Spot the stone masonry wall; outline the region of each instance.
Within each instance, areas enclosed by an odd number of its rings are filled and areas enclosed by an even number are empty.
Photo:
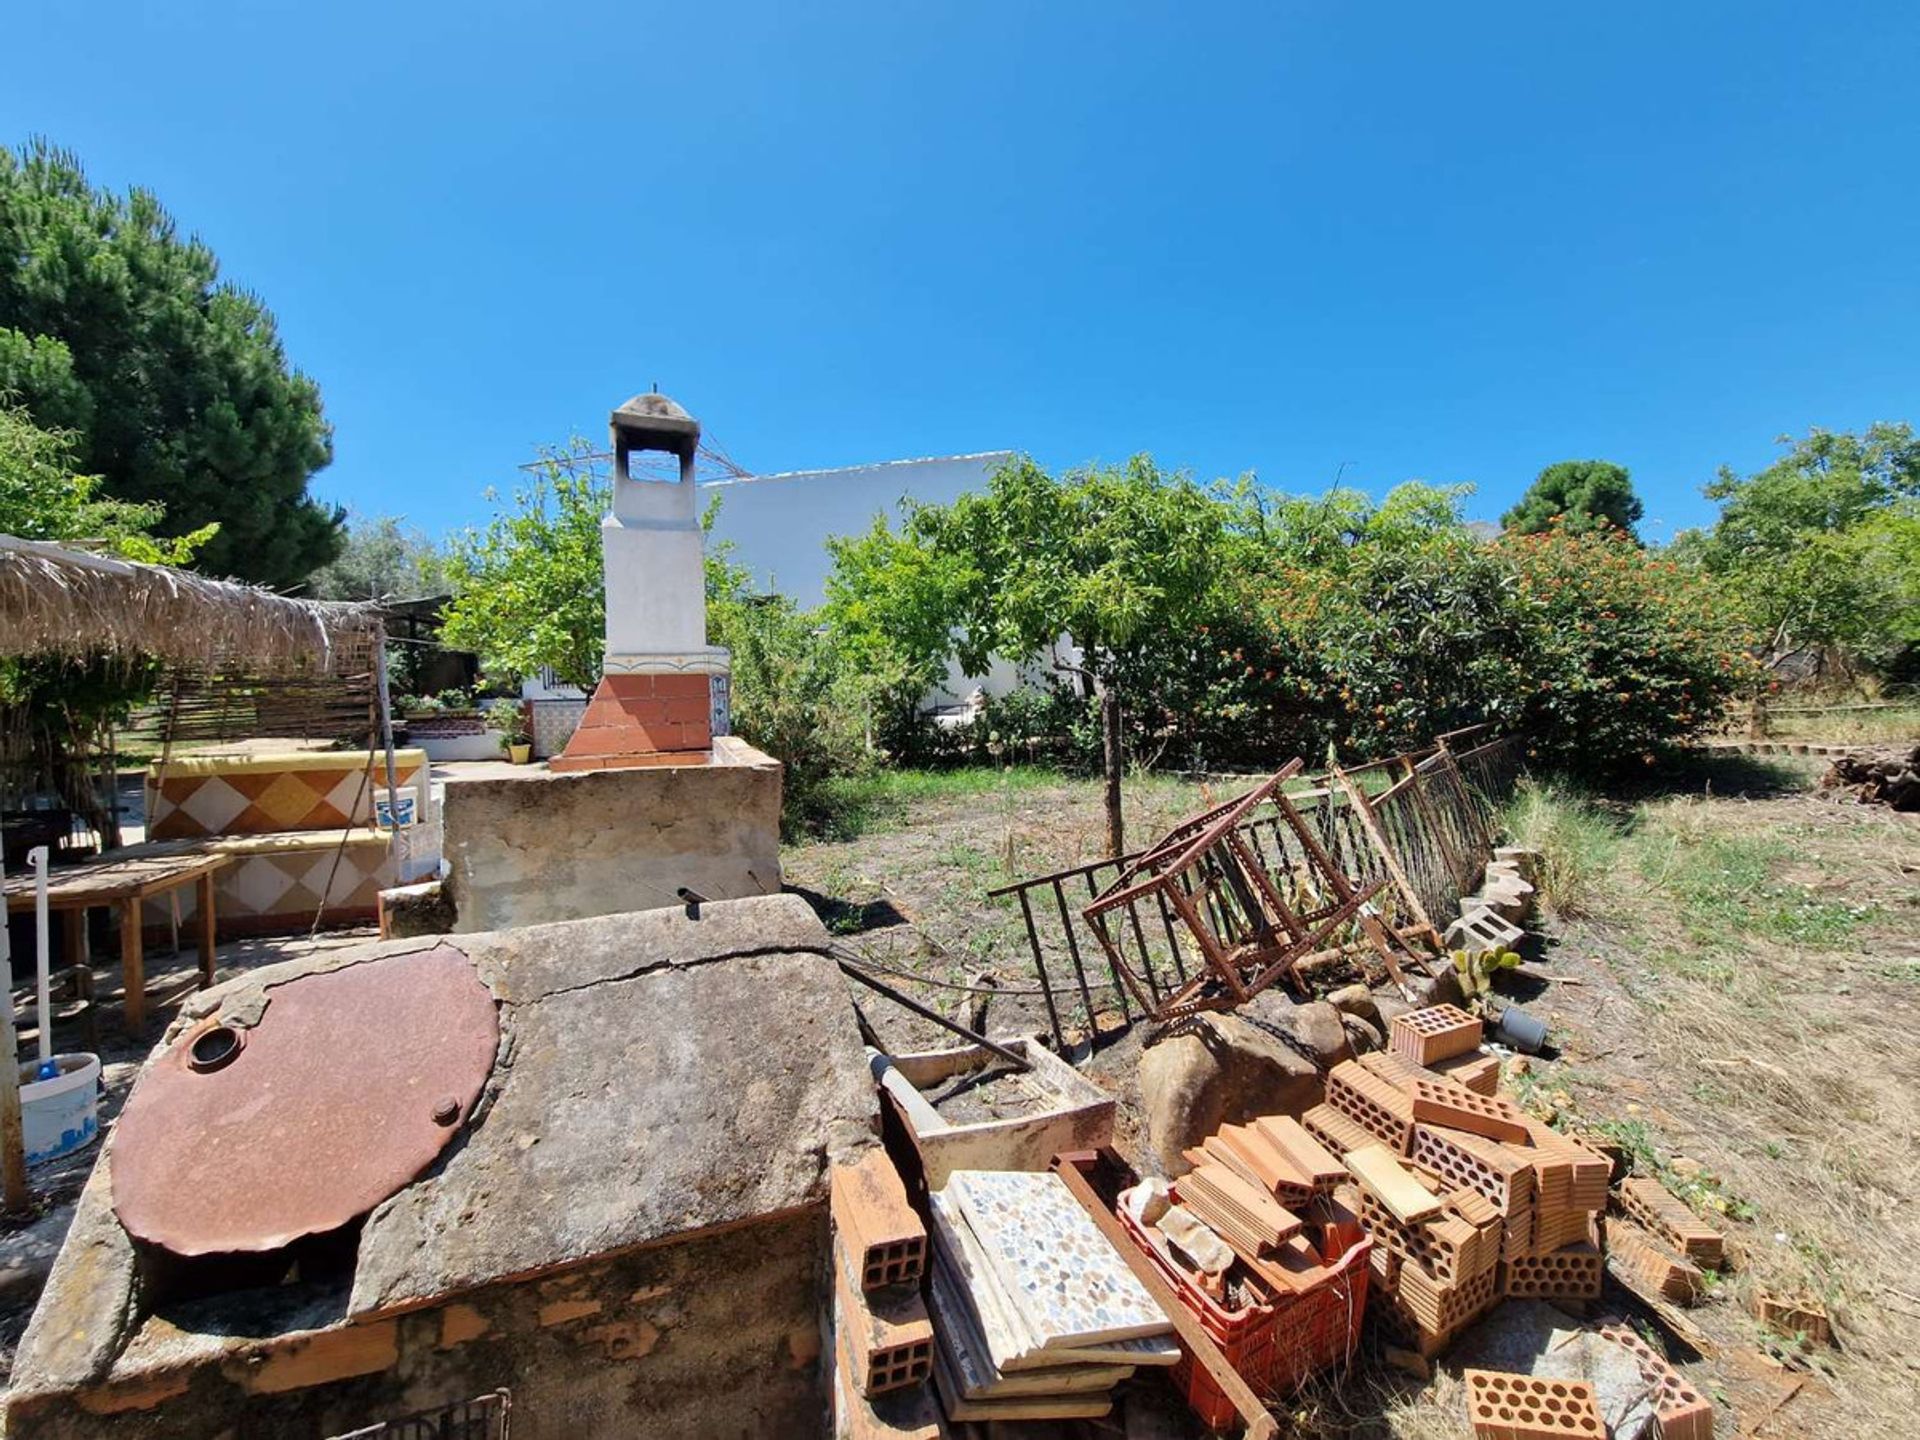
[[[489,1287],[396,1317],[259,1340],[191,1330],[192,1311],[150,1319],[105,1387],[42,1400],[9,1416],[9,1440],[150,1440],[186,1436],[226,1439],[324,1440],[382,1420],[462,1401],[505,1387],[511,1393],[514,1440],[624,1440],[649,1435],[705,1440],[824,1435],[818,1316],[827,1242],[826,1210],[817,1206],[545,1277]]]

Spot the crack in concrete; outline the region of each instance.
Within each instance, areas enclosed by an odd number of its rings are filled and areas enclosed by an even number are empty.
[[[629,970],[546,991],[526,1001],[505,1003],[510,1004],[537,1004],[548,999],[581,992],[599,985],[621,983],[664,970],[689,970],[703,966],[739,959],[772,956],[811,955],[830,960],[832,956],[824,948],[786,944],[744,948],[687,961],[668,959],[645,962]]]

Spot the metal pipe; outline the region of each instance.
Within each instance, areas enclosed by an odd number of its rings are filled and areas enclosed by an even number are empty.
[[[373,651],[379,726],[385,753],[385,775],[389,806],[390,834],[390,849],[396,844],[400,825],[400,809],[397,802],[396,761],[392,724],[389,685],[385,652],[385,630],[383,622],[376,630],[373,637]],[[414,822],[419,823],[426,817],[416,814]]]
[[[50,964],[48,878],[49,853],[47,846],[38,846],[29,851],[28,859],[35,871],[35,923],[37,958],[37,1007],[36,1018],[39,1058],[41,1065],[40,1079],[52,1078],[47,1072],[52,1060],[50,1009]]]
[[[991,1040],[967,1027],[951,1020],[863,971],[836,954],[836,960],[843,973],[919,1016],[955,1033],[998,1056],[1022,1071],[1031,1070],[1029,1062],[1016,1052]]]

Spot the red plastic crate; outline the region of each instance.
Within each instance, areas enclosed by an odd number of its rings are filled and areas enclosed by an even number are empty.
[[[1300,1385],[1315,1373],[1348,1361],[1357,1345],[1365,1310],[1372,1239],[1363,1238],[1332,1266],[1326,1280],[1306,1294],[1279,1294],[1270,1302],[1231,1312],[1199,1288],[1186,1272],[1159,1252],[1122,1208],[1118,1216],[1130,1239],[1151,1259],[1186,1306],[1201,1322],[1229,1362],[1261,1399],[1276,1399]],[[1169,1375],[1200,1420],[1211,1429],[1224,1429],[1239,1423],[1238,1412],[1207,1370],[1185,1351]]]

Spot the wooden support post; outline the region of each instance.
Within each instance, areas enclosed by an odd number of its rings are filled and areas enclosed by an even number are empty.
[[[1415,920],[1430,931],[1435,927],[1408,875],[1386,837],[1363,789],[1347,773],[1333,767],[1329,772],[1347,795],[1362,828],[1400,892]]]
[[[1242,1417],[1249,1440],[1271,1440],[1279,1434],[1278,1424],[1241,1375],[1233,1368],[1201,1323],[1160,1274],[1151,1260],[1136,1247],[1075,1165],[1063,1159],[1055,1172],[1174,1325],[1175,1332],[1195,1363],[1205,1369]]]
[[[128,1032],[137,1037],[143,1033],[145,1020],[145,983],[143,941],[141,929],[142,899],[137,894],[124,897],[119,903],[123,991],[123,1019]]]
[[[200,877],[197,883],[201,988],[209,987],[214,983],[216,970],[216,931],[215,872],[210,871]]]
[[[0,1061],[0,1182],[6,1213],[17,1215],[30,1211],[31,1192],[27,1176],[17,1050],[18,1037],[12,1000],[10,940],[4,910],[0,908],[0,982],[5,986],[0,991],[0,1022],[5,1025],[4,1059]]]
[[[80,906],[62,911],[63,955],[65,962],[69,967],[78,968],[88,964],[86,937],[86,910]]]

